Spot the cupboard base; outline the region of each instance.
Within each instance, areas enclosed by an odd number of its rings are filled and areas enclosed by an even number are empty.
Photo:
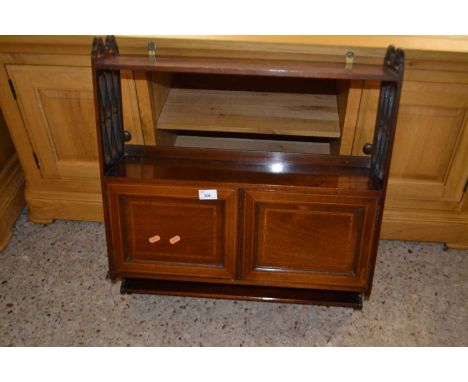
[[[282,303],[307,304],[348,307],[355,309],[362,309],[362,294],[354,292],[346,292],[318,290],[256,286],[233,285],[177,281],[146,279],[128,278],[123,278],[121,284],[121,293],[125,293],[130,294],[135,293],[180,296],[237,300],[260,301]]]
[[[95,221],[100,222],[104,221],[103,212],[102,197],[100,193],[94,192],[79,192],[67,190],[63,184],[57,185],[54,187],[62,187],[61,191],[52,191],[49,189],[55,185],[46,185],[45,187],[31,187],[30,185],[26,188],[25,197],[29,208],[28,217],[31,222],[39,224],[51,224],[57,219],[85,221]]]
[[[24,194],[24,175],[16,156],[14,153],[8,160],[4,167],[0,169],[0,252],[5,249],[12,237],[13,233],[12,228],[25,205]]]

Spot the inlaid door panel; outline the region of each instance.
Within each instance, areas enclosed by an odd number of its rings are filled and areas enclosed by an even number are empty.
[[[408,198],[454,202],[459,202],[462,198],[464,186],[468,176],[468,83],[446,83],[411,81],[404,81],[401,98],[392,160],[388,192],[389,198]],[[376,83],[367,83],[363,95],[354,148],[354,153],[359,154],[363,144],[372,140],[371,134],[375,118],[378,95]]]
[[[7,65],[7,72],[15,88],[18,103],[33,147],[40,164],[40,170],[43,177],[59,179],[66,178],[92,178],[99,179],[99,168],[97,150],[96,128],[92,82],[91,68],[76,67],[13,65]],[[134,83],[132,73],[124,73],[122,77],[122,91],[125,129],[130,131],[132,135],[132,143],[139,144],[143,143]]]
[[[326,285],[356,286],[363,285],[367,276],[367,265],[370,258],[373,224],[376,212],[376,199],[369,198],[287,193],[247,191],[245,203],[243,278],[249,280],[291,283],[310,283],[314,285]]]
[[[229,278],[234,277],[236,248],[237,210],[237,194],[235,190],[227,189],[217,189],[217,200],[199,200],[198,188],[186,187],[147,186],[128,184],[111,184],[109,188],[110,208],[113,241],[116,252],[116,262],[119,271],[130,271],[149,270],[154,274],[198,276]]]

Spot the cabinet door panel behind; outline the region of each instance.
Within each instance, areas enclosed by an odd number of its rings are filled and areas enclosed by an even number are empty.
[[[7,70],[16,90],[18,102],[21,110],[26,128],[40,165],[40,170],[43,177],[52,179],[71,178],[92,178],[99,179],[99,169],[97,151],[96,128],[91,69],[82,67],[60,67],[17,65],[8,65]],[[135,98],[133,77],[127,74],[122,76],[122,91],[125,128],[132,133],[132,143],[143,144],[141,129],[137,107],[131,100]]]
[[[410,81],[405,81],[403,85],[388,188],[388,200],[407,198],[452,202],[458,202],[462,199],[464,185],[468,175],[468,99],[468,84],[462,84]],[[378,83],[366,82],[363,94],[356,135],[353,150],[353,154],[362,154],[362,146],[367,142],[372,142],[372,132],[374,127],[378,98]]]
[[[243,278],[249,280],[305,284],[309,284],[315,287],[326,287],[332,285],[336,288],[357,287],[364,287],[367,275],[367,266],[371,256],[373,223],[376,207],[376,199],[370,198],[331,196],[304,194],[247,191],[246,199],[243,271]]]

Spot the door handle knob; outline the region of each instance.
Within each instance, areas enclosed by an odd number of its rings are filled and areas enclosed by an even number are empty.
[[[370,143],[366,143],[363,147],[363,153],[369,155],[371,155],[373,152],[373,145]]]
[[[152,244],[157,242],[161,240],[159,239],[161,239],[159,235],[155,235],[149,238],[148,239],[149,243],[151,243]]]
[[[169,239],[170,244],[173,245],[177,243],[181,240],[180,236],[177,235],[173,236],[173,237]]]

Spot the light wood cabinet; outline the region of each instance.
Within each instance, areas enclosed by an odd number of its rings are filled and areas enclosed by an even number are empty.
[[[14,154],[15,150],[12,142],[5,122],[2,114],[0,109],[0,168],[3,168],[9,160]]]
[[[56,218],[94,220],[102,220],[102,207],[99,195],[100,189],[99,170],[91,71],[89,67],[79,67],[60,65],[23,65],[5,64],[6,73],[15,93],[17,106],[23,123],[24,134],[28,141],[31,150],[27,158],[29,168],[36,167],[29,175],[26,193],[26,198],[30,207],[29,216],[32,221],[43,223],[50,223]],[[136,93],[136,87],[132,72],[124,72],[122,76],[122,99],[126,125],[135,144],[144,144],[144,139]]]
[[[393,158],[391,171],[392,179],[389,191],[390,195],[395,194],[401,197],[419,199],[423,196],[424,200],[459,202],[463,195],[463,189],[468,176],[468,127],[468,116],[466,112],[468,107],[468,84],[459,84],[407,81],[403,87],[397,133],[395,143],[398,148],[397,155]]]
[[[99,174],[97,159],[94,107],[91,76],[87,68],[77,68],[19,65],[7,65],[7,71],[15,89],[19,106],[25,123],[25,127],[32,143],[42,177],[46,179],[87,178],[97,178]]]
[[[466,112],[468,105],[468,75],[466,75],[467,84],[463,84],[411,81],[405,81],[403,86],[395,145],[395,154],[392,159],[389,195],[398,197],[451,202],[460,202],[463,195],[463,191],[468,174],[468,168],[466,164],[468,160],[468,117]],[[371,119],[375,119],[378,97],[378,91],[375,83],[367,83],[364,88],[355,143],[354,152],[359,154],[363,144],[371,138],[373,126]]]
[[[70,179],[89,178],[99,181],[99,173],[95,126],[94,103],[92,89],[92,80],[89,68],[53,66],[7,65],[7,71],[15,89],[18,103],[25,123],[25,127],[30,138],[41,174],[44,179]],[[132,134],[132,141],[136,144],[143,144],[141,127],[138,115],[134,115],[138,108],[132,106],[134,94],[131,90],[134,85],[131,72],[124,75],[122,87],[126,120],[124,121]]]
[[[12,227],[25,204],[24,195],[24,175],[22,171],[4,119],[0,109],[0,252],[6,247],[12,236]]]
[[[468,174],[468,57],[466,39],[421,38],[421,45],[417,37],[356,38],[344,37],[323,38],[310,36],[293,38],[281,37],[192,38],[188,39],[155,38],[159,51],[164,54],[270,58],[307,60],[342,61],[347,50],[353,50],[358,62],[381,63],[385,48],[390,42],[406,48],[407,62],[382,229],[382,238],[436,241],[445,242],[451,246],[468,246],[468,199],[466,189]],[[92,37],[0,37],[0,104],[26,177],[26,197],[30,210],[30,218],[36,222],[49,223],[57,218],[92,220],[102,220],[102,204],[98,170],[89,50]],[[158,105],[167,101],[177,107],[177,98],[188,95],[154,91],[152,86],[167,87],[167,78],[148,81],[141,73],[124,72],[122,76],[122,93],[126,129],[131,131],[133,143],[155,143],[155,131],[161,111]],[[341,132],[341,153],[362,154],[362,146],[372,140],[378,92],[378,85],[371,81],[353,81],[349,89],[338,97],[338,113],[347,117],[339,121]],[[120,46],[123,53],[145,53],[148,38],[122,38]],[[161,116],[162,127],[171,128],[171,113]],[[171,141],[172,131],[168,129],[159,139]],[[17,98],[12,95],[8,81],[12,82]],[[348,109],[345,114],[341,112],[344,104]]]
[[[427,71],[424,76],[419,72],[409,69],[403,85],[388,191],[383,229],[383,238],[443,241],[452,246],[468,246],[468,212],[466,208],[466,187],[468,178],[468,73],[456,73],[456,82],[448,71]],[[377,83],[368,82],[364,84],[353,149],[354,154],[360,153],[363,144],[371,139],[378,98]]]

